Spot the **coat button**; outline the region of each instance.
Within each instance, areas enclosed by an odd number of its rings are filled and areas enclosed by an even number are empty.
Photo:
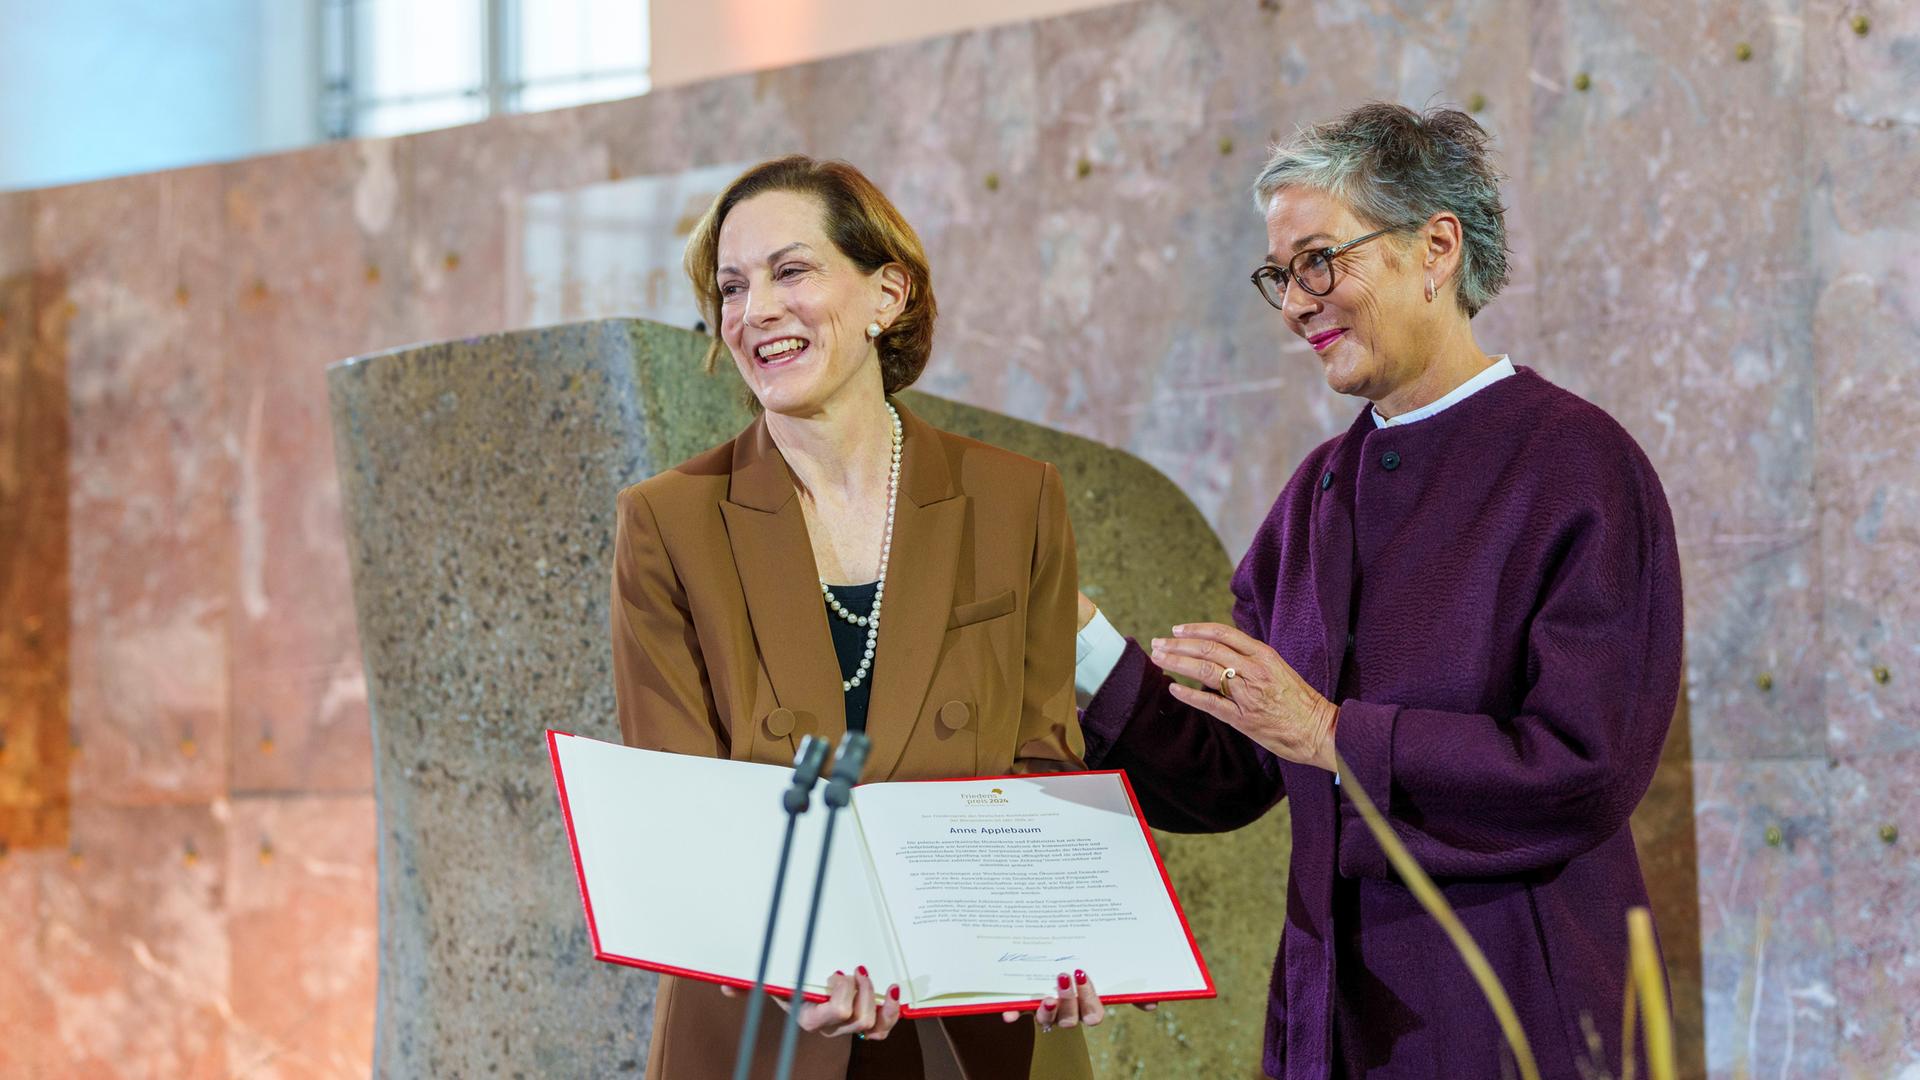
[[[796,720],[795,715],[791,710],[783,707],[772,710],[766,718],[765,725],[769,733],[776,738],[782,738],[788,736],[794,729]]]
[[[1329,489],[1333,482],[1333,472],[1327,471],[1323,476],[1320,482],[1320,487],[1323,491]]]
[[[967,728],[971,718],[971,710],[966,703],[956,700],[952,700],[942,705],[937,715],[939,724],[948,731],[956,732]]]
[[[1401,456],[1395,451],[1389,450],[1382,455],[1381,464],[1385,470],[1390,471],[1397,469],[1401,462]]]

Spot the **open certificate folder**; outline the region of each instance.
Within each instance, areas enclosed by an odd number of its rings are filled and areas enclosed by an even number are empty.
[[[829,975],[864,963],[877,987],[902,986],[903,1015],[924,1017],[1036,1008],[1060,972],[1086,969],[1108,1003],[1214,997],[1215,989],[1124,776],[1116,771],[862,785],[837,819],[817,936],[800,992],[821,1001]],[[750,987],[754,976],[785,822],[780,800],[793,772],[785,767],[662,753],[552,732],[547,735],[596,958],[723,984]],[[770,989],[791,994],[827,816],[818,788],[812,807],[799,821],[769,972]]]

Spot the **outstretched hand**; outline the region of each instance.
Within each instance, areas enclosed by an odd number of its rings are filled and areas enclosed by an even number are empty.
[[[1151,660],[1169,674],[1189,678],[1214,691],[1197,690],[1176,683],[1169,689],[1176,699],[1220,719],[1283,759],[1337,771],[1333,735],[1339,709],[1304,680],[1273,648],[1234,627],[1211,622],[1174,626],[1172,638],[1155,638],[1151,644]]]

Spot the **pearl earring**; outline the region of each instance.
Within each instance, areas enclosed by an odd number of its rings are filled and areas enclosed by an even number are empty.
[[[1435,284],[1430,276],[1426,279],[1425,297],[1428,302],[1432,302],[1435,298],[1436,294]]]
[[[882,333],[882,329],[876,321],[869,324],[866,330],[867,336],[871,339],[876,339]]]

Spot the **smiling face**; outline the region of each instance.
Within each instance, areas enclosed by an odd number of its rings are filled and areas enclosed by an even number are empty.
[[[768,412],[799,418],[818,415],[854,395],[884,393],[877,353],[865,330],[871,322],[886,327],[898,313],[903,296],[893,286],[888,266],[867,274],[837,249],[825,230],[823,204],[812,195],[774,190],[744,200],[730,210],[719,230],[716,281],[719,294],[720,334],[747,385]]]
[[[1394,234],[1371,239],[1334,257],[1334,286],[1325,297],[1312,296],[1294,282],[1283,313],[1289,328],[1315,348],[1329,386],[1337,392],[1380,400],[1418,375],[1426,363],[1423,344],[1429,337],[1433,306],[1424,300],[1425,271],[1415,253],[1401,252]],[[1270,262],[1285,267],[1298,251],[1335,247],[1375,230],[1358,219],[1338,199],[1316,189],[1285,186],[1272,195],[1266,217]]]

